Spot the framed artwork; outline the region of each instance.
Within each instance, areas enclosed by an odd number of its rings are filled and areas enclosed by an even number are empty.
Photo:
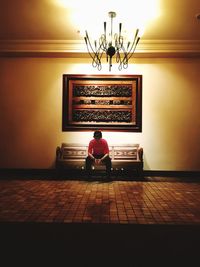
[[[62,131],[69,131],[94,130],[98,129],[112,131],[119,131],[142,132],[142,75],[73,75],[63,74],[63,97],[62,120]]]

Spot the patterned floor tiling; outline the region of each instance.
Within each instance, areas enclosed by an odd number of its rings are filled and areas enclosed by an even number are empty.
[[[50,222],[81,223],[146,224],[200,224],[200,183],[194,182],[156,181],[118,181],[106,182],[96,181],[92,182],[71,180],[64,180],[60,181],[52,180],[2,180],[0,182],[0,222]]]

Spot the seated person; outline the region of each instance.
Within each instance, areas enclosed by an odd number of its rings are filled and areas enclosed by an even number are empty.
[[[86,172],[87,170],[89,177],[91,174],[91,168],[93,163],[98,164],[104,163],[106,166],[107,179],[108,178],[110,178],[111,168],[112,164],[111,163],[111,159],[109,156],[109,149],[108,144],[106,140],[102,138],[102,132],[98,130],[96,132],[95,130],[93,137],[94,137],[89,143],[88,151],[88,155],[85,162],[86,166]]]

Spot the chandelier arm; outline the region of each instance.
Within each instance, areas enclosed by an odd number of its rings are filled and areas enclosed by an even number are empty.
[[[90,51],[88,47],[88,44],[90,48],[93,53],[95,53],[91,44],[90,39],[89,41],[89,37],[86,30],[86,37],[84,37],[89,54],[90,52]]]
[[[103,53],[102,51],[100,54],[100,47],[95,53],[94,51],[94,55],[92,55],[93,60],[92,64],[93,66],[98,68],[100,71],[101,67],[101,60]]]
[[[96,58],[97,57],[99,62],[101,63],[101,59],[103,54],[103,50],[101,53],[100,51],[100,49],[101,51],[100,46],[96,52],[95,53]]]
[[[92,53],[95,55],[92,55],[93,60],[92,64],[93,66],[98,68],[98,70],[101,70],[102,66],[101,63],[101,59],[103,55],[103,51],[101,52],[102,49],[100,45],[98,49],[95,50],[97,51]]]
[[[117,64],[119,61],[120,63],[121,64],[123,60],[122,61],[120,52],[122,49],[124,55],[126,53],[125,49],[121,44],[120,47],[118,45],[116,52],[116,60]]]
[[[116,62],[119,63],[118,69],[121,71],[122,70],[122,66],[123,60],[122,61],[121,56],[119,50],[118,50],[116,54]]]
[[[97,70],[101,70],[102,67],[101,62],[102,61],[96,60],[95,62],[95,57],[92,62],[92,65],[93,67],[99,69]]]
[[[115,44],[116,50],[121,51],[119,50],[123,50],[123,36],[117,36],[117,33],[115,39]]]
[[[121,62],[121,57],[118,49],[116,52],[116,62],[118,62],[116,63]]]
[[[131,58],[134,53],[138,43],[140,39],[140,37],[138,37],[136,42],[135,43],[132,53],[131,51],[131,54],[129,50],[128,56],[128,60]],[[132,47],[133,47],[133,46],[132,45]],[[131,48],[131,50],[132,50],[132,49]],[[130,55],[129,56],[129,54],[130,54]]]
[[[127,58],[128,54],[125,49],[126,48],[122,47],[124,57],[123,55],[123,59],[122,60],[120,56],[120,63],[118,69],[121,70],[122,70],[122,65],[125,70],[128,66],[128,56]]]
[[[137,28],[133,42],[129,50],[128,52],[127,50],[127,54],[131,54],[129,53],[133,54],[138,43],[140,39],[140,37],[138,37],[139,28],[138,30]],[[133,52],[130,51],[134,50],[133,51]]]
[[[87,31],[86,32],[86,37],[84,38],[85,40],[86,46],[89,54],[92,59],[92,65],[93,67],[97,67],[100,71],[101,67],[101,61],[102,53],[100,57],[99,56],[100,47],[99,46],[98,50],[95,51],[92,46],[90,41],[89,38]],[[95,41],[95,45],[96,47],[96,43]]]
[[[94,56],[92,55],[96,53],[94,51],[93,48],[90,46],[91,49],[92,51],[92,53],[91,53],[91,51],[89,50],[88,44],[86,44],[87,49],[90,56],[94,60]],[[93,53],[93,54],[92,53]]]
[[[98,56],[98,53],[93,50],[91,46],[92,54],[91,51],[89,49],[88,45],[87,44],[87,49],[89,54],[92,59],[92,66],[94,67],[98,67],[99,70],[99,67],[98,66],[102,67],[101,66],[101,57]]]
[[[99,39],[99,49],[102,49],[105,53],[107,51],[107,47],[106,36],[104,33]]]

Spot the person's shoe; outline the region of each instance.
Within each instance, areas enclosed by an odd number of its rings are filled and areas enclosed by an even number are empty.
[[[87,181],[91,181],[91,174],[92,173],[88,172],[86,174],[86,179]]]
[[[106,176],[106,181],[109,181],[107,182],[112,181],[111,176],[109,175]]]

